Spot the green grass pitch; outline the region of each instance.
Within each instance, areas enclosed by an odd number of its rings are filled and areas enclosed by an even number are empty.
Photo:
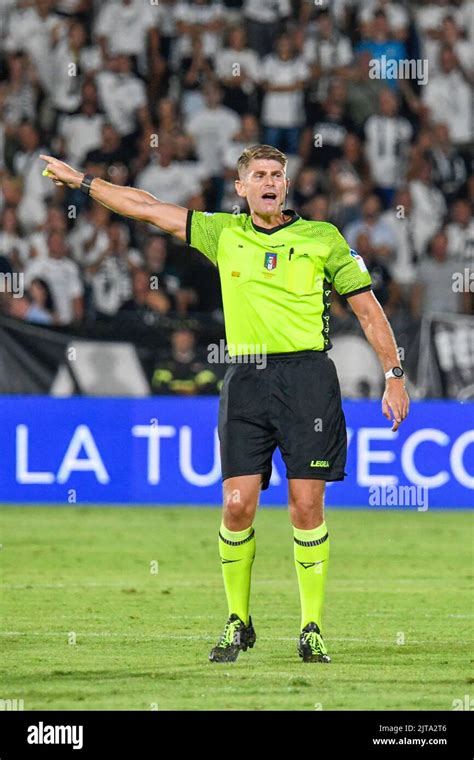
[[[407,511],[342,511],[328,509],[326,519],[331,537],[331,552],[323,631],[333,662],[329,665],[302,663],[295,652],[299,626],[299,604],[290,523],[285,509],[260,508],[256,520],[257,555],[254,563],[251,610],[257,634],[257,645],[232,664],[208,663],[208,654],[228,618],[216,542],[221,510],[208,508],[162,508],[1,507],[1,607],[0,630],[2,699],[23,699],[24,710],[315,710],[406,709],[451,710],[455,699],[463,700],[473,689],[470,668],[472,620],[472,514]]]

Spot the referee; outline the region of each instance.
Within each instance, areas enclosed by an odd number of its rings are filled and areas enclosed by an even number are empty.
[[[305,220],[284,206],[290,180],[286,178],[287,156],[271,146],[257,145],[245,150],[238,160],[237,194],[247,200],[251,214],[205,213],[162,202],[146,191],[115,185],[82,173],[53,157],[42,155],[49,176],[57,184],[79,189],[116,213],[152,224],[197,248],[218,267],[221,281],[228,349],[233,361],[225,376],[219,407],[219,426],[224,502],[218,545],[230,617],[218,642],[209,655],[211,662],[235,662],[240,651],[254,646],[256,635],[249,612],[251,574],[256,544],[253,523],[261,489],[268,489],[273,451],[278,445],[287,469],[289,510],[294,533],[294,556],[301,603],[301,630],[297,652],[304,662],[331,662],[321,632],[321,619],[329,557],[330,542],[324,515],[325,482],[343,480],[347,446],[345,423],[335,365],[326,353],[331,346],[329,335],[329,296],[332,287],[349,302],[381,363],[387,380],[381,408],[395,431],[407,415],[409,403],[394,337],[383,311],[371,290],[371,280],[363,261],[332,224]]]

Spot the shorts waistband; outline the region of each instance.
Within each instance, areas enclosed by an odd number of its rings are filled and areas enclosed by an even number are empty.
[[[327,352],[319,350],[305,350],[289,352],[262,354],[259,359],[265,358],[268,361],[295,359],[307,357],[318,358],[328,358]],[[246,357],[240,356],[231,357],[231,364],[247,364],[252,362],[245,361]]]
[[[300,350],[302,351],[288,352],[267,354],[266,357],[268,361],[277,360],[309,357],[316,358],[327,358],[327,352],[319,350]]]

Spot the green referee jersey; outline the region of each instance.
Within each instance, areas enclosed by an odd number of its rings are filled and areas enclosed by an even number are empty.
[[[187,219],[187,242],[211,260],[219,269],[222,292],[228,351],[230,356],[290,352],[305,350],[325,351],[331,347],[329,336],[329,299],[332,285],[341,296],[354,295],[371,289],[371,279],[362,258],[352,250],[335,226],[329,223],[304,220],[292,211],[288,210],[284,213],[292,216],[287,222],[268,230],[254,224],[250,215],[189,211]]]

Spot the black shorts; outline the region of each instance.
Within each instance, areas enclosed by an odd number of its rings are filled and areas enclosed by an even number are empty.
[[[262,474],[262,489],[268,488],[272,467],[272,455],[278,445],[286,467],[286,478],[317,479],[327,481],[343,480],[347,451],[346,429],[339,384],[334,363],[326,353],[317,351],[302,351],[288,354],[274,354],[266,357],[266,366],[261,368],[258,362],[230,364],[224,379],[219,406],[219,433],[223,479],[248,474]]]

